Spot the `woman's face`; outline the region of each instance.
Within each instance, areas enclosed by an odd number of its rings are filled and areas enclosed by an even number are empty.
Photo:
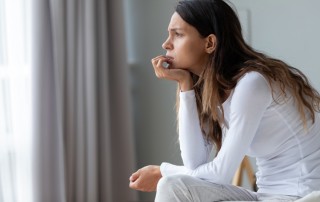
[[[207,42],[206,38],[201,37],[200,33],[192,26],[187,23],[175,12],[172,16],[168,28],[169,35],[166,41],[163,43],[162,47],[167,51],[166,56],[170,58],[170,68],[178,68],[187,70],[197,75],[200,75],[208,61],[209,55],[206,51],[206,46]]]

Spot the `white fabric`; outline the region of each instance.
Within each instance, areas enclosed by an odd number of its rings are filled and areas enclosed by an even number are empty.
[[[178,166],[163,162],[161,165],[161,171],[163,176],[167,176],[175,174],[185,174],[204,179],[212,182],[225,184],[230,182],[238,166],[245,155],[256,157],[258,170],[257,174],[257,184],[259,189],[259,193],[282,194],[286,195],[303,196],[311,192],[320,188],[320,120],[317,113],[314,125],[308,116],[307,131],[304,127],[292,98],[288,96],[287,102],[281,102],[275,94],[278,104],[273,99],[270,86],[264,77],[260,74],[256,72],[252,72],[246,74],[238,83],[236,87],[223,105],[226,124],[224,128],[225,134],[224,142],[220,151],[216,158],[212,161],[208,162],[208,155],[210,146],[206,145],[200,129],[194,91],[181,92],[180,97],[179,122],[179,134],[181,154],[185,166]]]
[[[285,202],[294,201],[300,198],[298,196],[276,195],[272,194],[258,193],[248,190],[244,188],[228,184],[218,184],[202,180],[191,176],[185,175],[174,175],[172,176],[162,177],[158,183],[156,195],[155,202],[201,202],[224,201],[261,201],[268,202],[266,201],[281,202]]]
[[[298,200],[295,201],[297,202],[319,202],[320,200],[320,191],[315,191]]]

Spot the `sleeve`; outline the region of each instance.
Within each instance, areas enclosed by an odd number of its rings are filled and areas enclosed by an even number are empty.
[[[181,92],[180,95],[179,120],[179,139],[181,155],[183,163],[186,168],[193,169],[197,168],[198,166],[208,162],[208,161],[212,147],[212,145],[208,143],[204,140],[200,125],[195,96],[195,92],[193,91]]]
[[[217,183],[230,183],[233,176],[237,168],[240,164],[248,149],[254,137],[259,126],[265,111],[272,101],[272,93],[268,83],[262,75],[256,72],[250,72],[245,75],[239,81],[233,93],[231,101],[230,112],[229,128],[220,151],[213,161],[199,165],[197,168],[191,169],[184,166],[178,166],[163,162],[160,167],[163,176],[178,174],[184,174],[192,176]]]

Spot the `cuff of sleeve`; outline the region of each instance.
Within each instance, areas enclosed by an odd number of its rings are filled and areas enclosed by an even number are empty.
[[[165,162],[163,162],[160,166],[160,171],[162,176],[168,176],[178,174],[189,174],[188,169],[183,166],[178,166]]]
[[[188,91],[180,92],[180,98],[183,98],[181,99],[186,98],[194,98],[195,96],[195,91],[194,90],[190,90]]]
[[[162,162],[164,163],[161,163],[160,167],[160,171],[162,176],[168,176],[167,169],[166,168],[168,163]]]

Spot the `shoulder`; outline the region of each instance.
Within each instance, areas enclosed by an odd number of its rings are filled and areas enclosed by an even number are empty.
[[[255,84],[269,85],[269,84],[265,77],[260,73],[255,71],[250,71],[252,72],[245,73],[238,81],[237,87],[239,85],[247,85],[251,86]]]
[[[235,88],[235,91],[239,91],[243,90],[255,93],[262,92],[266,92],[271,93],[271,88],[269,83],[265,77],[260,73],[258,72],[253,71],[246,73],[239,79]]]
[[[262,74],[258,72],[253,71],[251,72],[245,73],[238,81],[236,86],[234,90],[233,98],[239,101],[243,101],[242,104],[245,103],[251,103],[258,102],[256,103],[266,102],[270,103],[272,99],[272,90],[267,80]]]

